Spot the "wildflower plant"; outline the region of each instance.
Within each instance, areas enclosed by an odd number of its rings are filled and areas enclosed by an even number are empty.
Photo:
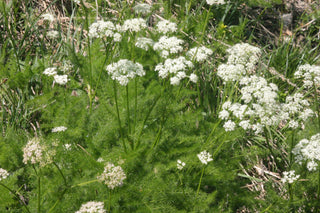
[[[0,26],[2,34],[0,38],[0,98],[1,133],[0,138],[0,166],[8,170],[0,169],[0,212],[147,212],[151,211],[178,212],[264,212],[268,211],[301,212],[310,212],[319,206],[320,184],[317,171],[319,162],[317,155],[319,127],[313,123],[318,113],[318,66],[308,64],[318,64],[317,29],[312,41],[306,36],[301,40],[294,36],[312,32],[317,21],[306,12],[303,19],[295,18],[301,24],[299,29],[293,29],[292,43],[288,42],[280,48],[281,41],[267,40],[264,47],[257,39],[266,36],[255,31],[262,26],[268,28],[265,15],[272,11],[266,8],[259,19],[250,19],[257,11],[251,12],[251,4],[261,4],[251,0],[244,5],[235,1],[181,1],[116,1],[91,1],[52,2],[44,9],[35,2],[11,4],[5,1],[0,7]],[[278,31],[268,30],[266,34],[280,38]],[[125,159],[125,165],[118,159]]]

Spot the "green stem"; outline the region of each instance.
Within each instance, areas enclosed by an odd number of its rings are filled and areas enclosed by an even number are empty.
[[[114,91],[115,101],[117,114],[118,122],[119,127],[120,137],[122,140],[123,146],[126,153],[127,151],[125,143],[122,132],[121,123],[119,110],[117,96],[117,86],[116,81],[113,81],[114,85]]]
[[[94,85],[92,84],[93,82],[93,78],[92,57],[90,45],[91,41],[90,43],[90,38],[91,37],[87,36],[88,48],[89,67],[90,79],[90,85]],[[89,32],[89,13],[87,8],[85,7],[83,7],[85,11],[86,27],[87,32]],[[91,113],[92,106],[92,102],[90,102],[90,107],[89,105],[90,111]]]
[[[267,127],[265,127],[264,130],[265,135],[267,144],[267,146],[270,152],[273,157],[274,161],[275,159],[276,167],[277,167],[281,165],[278,161],[276,155],[274,154],[272,146],[270,144],[268,135],[269,133],[272,141],[273,141],[272,135],[269,128]]]
[[[38,213],[40,213],[41,207],[41,185],[40,187],[41,182],[40,175],[38,175],[38,182],[37,180],[38,186]]]
[[[98,179],[94,179],[96,180],[93,180],[81,183],[71,186],[70,188],[74,188],[78,186],[81,186],[96,182],[100,181]]]
[[[206,144],[207,144],[214,133],[217,127],[218,127],[221,122],[221,120],[218,120],[220,121],[216,123],[208,137],[205,143]]]
[[[138,137],[136,144],[136,148],[138,148],[140,145],[140,140],[145,124],[149,117],[153,109],[160,98],[161,97],[161,93],[156,99],[151,107],[148,112],[144,120],[139,134]]]
[[[64,183],[67,187],[68,186],[67,183],[66,179],[64,175],[58,165],[54,162],[53,163],[58,170],[64,181]]]
[[[30,212],[30,211],[24,201],[22,200],[21,199],[17,194],[16,192],[15,192],[11,189],[5,185],[1,183],[0,184],[2,186],[12,193],[16,198],[18,200],[22,203],[27,212],[31,213]]]
[[[291,211],[292,209],[292,212],[294,212],[293,203],[293,195],[292,188],[292,184],[289,183],[288,185],[289,197],[289,205],[291,209],[292,207]]]
[[[184,197],[186,197],[183,185],[183,182],[180,174],[178,174],[180,182],[180,185],[182,189]]]
[[[318,209],[320,206],[320,169],[319,167],[318,174],[318,184],[317,195],[318,205]]]
[[[127,114],[128,130],[128,135],[132,134],[131,133],[130,117],[129,102],[129,92],[128,85],[126,85],[126,102]]]
[[[162,119],[159,130],[158,131],[157,135],[151,149],[153,149],[158,143],[160,139],[161,135],[164,122],[164,118],[162,118]]]
[[[292,134],[291,142],[290,147],[289,159],[290,157],[289,162],[289,170],[290,170],[293,163],[293,155],[292,151],[294,146],[295,132],[296,131],[292,131],[291,135]]]
[[[111,212],[111,189],[109,189],[109,199],[108,208],[108,212]]]
[[[317,89],[315,85],[315,83],[313,83],[315,98],[316,107],[317,109],[316,108],[317,113],[318,117],[317,115],[318,119],[318,127],[320,130],[320,119],[319,115],[320,117],[320,112],[318,98]]]
[[[66,91],[67,89],[65,84],[64,93],[64,97],[65,111],[67,107],[66,95]],[[90,109],[91,111],[91,108]]]
[[[203,167],[201,175],[198,186],[197,191],[197,196],[199,193],[201,184],[204,172],[205,168],[206,167]]]
[[[135,80],[135,97],[134,112],[134,121],[133,128],[133,132],[134,134],[135,130],[137,115],[137,78],[133,79]]]

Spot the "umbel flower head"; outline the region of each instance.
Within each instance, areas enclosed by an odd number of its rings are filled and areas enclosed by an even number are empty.
[[[154,43],[154,41],[152,39],[144,37],[141,37],[137,38],[137,40],[135,44],[136,47],[143,49],[147,51],[149,50],[149,47],[152,47]]]
[[[298,67],[297,71],[294,74],[295,78],[302,78],[303,80],[303,86],[307,88],[310,88],[314,86],[319,87],[320,85],[320,66],[306,64]]]
[[[151,6],[149,4],[143,3],[139,3],[141,4],[138,4],[135,6],[133,8],[135,12],[136,13],[147,14],[151,12]]]
[[[179,159],[177,161],[177,168],[180,170],[182,170],[186,164],[187,163],[183,162]]]
[[[108,187],[108,188],[113,189],[118,186],[120,186],[123,184],[123,180],[126,179],[126,176],[123,170],[120,166],[116,166],[113,164],[109,162],[108,162],[104,168],[104,172],[99,176],[97,177],[98,179],[99,180],[105,183]]]
[[[203,62],[208,59],[209,56],[213,54],[213,51],[210,49],[203,46],[199,47],[195,47],[191,49],[187,52],[187,57],[188,55],[191,59],[201,63],[202,62]]]
[[[147,21],[141,18],[132,18],[134,19],[129,19],[124,21],[124,23],[121,27],[121,31],[124,32],[128,32],[126,31],[132,32],[136,32],[136,33],[146,28],[147,27],[146,22]]]
[[[216,4],[225,4],[225,1],[223,0],[206,0],[207,4],[211,5]]]
[[[61,126],[57,127],[54,127],[52,130],[52,132],[62,132],[63,130],[63,132],[67,130],[67,127]]]
[[[88,202],[84,204],[82,204],[81,208],[77,211],[74,213],[106,213],[106,210],[104,208],[104,203],[102,202],[101,202],[92,201]]]
[[[170,55],[168,54],[175,54],[180,52],[183,50],[183,46],[181,45],[185,42],[181,39],[178,39],[178,38],[174,36],[172,37],[162,36],[159,40],[159,41],[154,44],[153,49],[156,51],[160,51],[160,53],[161,57],[166,58]]]
[[[197,155],[199,159],[202,163],[207,165],[208,163],[209,162],[213,160],[212,157],[212,155],[205,150],[206,151],[203,151],[199,154]]]
[[[65,85],[69,80],[67,75],[54,75],[54,80],[57,84],[61,85]]]
[[[179,85],[180,81],[185,78],[189,76],[185,73],[188,69],[193,67],[193,66],[192,62],[187,60],[182,56],[178,57],[180,58],[172,59],[166,59],[164,63],[159,64],[155,67],[155,71],[157,71],[160,78],[165,78],[170,77],[170,81],[172,85]],[[190,78],[190,81],[195,82],[197,82],[198,78],[195,74],[191,74],[189,78]]]
[[[0,181],[7,178],[9,175],[9,174],[5,169],[1,168],[0,169]]]
[[[29,140],[27,144],[23,149],[23,163],[26,164],[30,163],[33,164],[37,164],[39,163],[41,167],[53,162],[53,157],[55,154],[55,150],[48,150],[48,148],[43,144],[41,144],[41,142],[39,138],[34,138],[30,140]]]
[[[128,84],[129,80],[134,78],[137,76],[144,76],[145,74],[145,70],[144,72],[143,67],[141,64],[132,62],[132,61],[126,59],[122,59],[117,62],[118,63],[113,63],[107,66],[106,69],[109,75],[111,75],[111,77],[113,80],[117,80],[121,85],[125,86]]]
[[[284,183],[289,182],[287,183],[292,183],[297,180],[300,176],[301,175],[295,175],[295,171],[293,170],[292,170],[288,172],[287,171],[283,172],[283,178],[280,180]]]
[[[318,165],[315,161],[320,161],[320,133],[319,133],[315,135],[314,135],[309,139],[311,140],[306,139],[302,139],[295,147],[291,152],[295,155],[295,159],[297,163],[302,164],[302,162],[307,161],[307,169],[310,171],[315,171]]]
[[[161,20],[163,21],[159,21],[156,26],[156,31],[160,33],[167,34],[165,33],[176,32],[177,30],[177,24],[169,21],[167,20]]]
[[[51,22],[55,21],[55,19],[54,15],[50,14],[51,13],[47,13],[40,16],[44,19],[43,20]]]
[[[50,68],[46,68],[43,73],[44,74],[48,76],[53,76],[57,75],[57,68],[55,67],[48,67]]]

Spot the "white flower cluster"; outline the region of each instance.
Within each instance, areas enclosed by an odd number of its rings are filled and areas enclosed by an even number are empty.
[[[97,177],[100,181],[104,182],[110,189],[114,189],[115,187],[120,186],[123,184],[123,180],[126,179],[126,176],[123,170],[120,166],[116,166],[113,164],[108,162],[106,166],[104,167],[104,171],[101,175]]]
[[[294,74],[295,78],[303,78],[304,87],[309,88],[313,87],[314,86],[319,87],[320,85],[320,66],[306,64],[298,67],[297,71]]]
[[[311,117],[314,116],[314,112],[309,107],[309,102],[303,99],[302,95],[299,93],[287,97],[285,103],[281,103],[277,100],[275,90],[276,92],[276,87],[272,88],[270,84],[261,88],[267,88],[260,91],[257,90],[248,94],[243,92],[242,93],[242,100],[247,104],[234,103],[232,104],[229,100],[222,105],[222,109],[219,114],[219,118],[223,120],[229,120],[225,123],[224,127],[226,131],[232,131],[235,127],[235,123],[229,119],[233,116],[241,121],[237,124],[245,130],[254,130],[256,135],[262,133],[265,126],[278,126],[280,122],[287,123],[289,128],[295,129],[304,126],[304,122]]]
[[[310,171],[315,171],[318,165],[315,161],[319,161],[320,159],[320,133],[314,135],[309,139],[311,140],[303,139],[296,145],[292,151],[292,152],[295,156],[295,159],[297,163],[302,164],[303,161],[307,161],[307,169]]]
[[[24,164],[28,164],[30,162],[31,164],[35,164],[39,163],[41,167],[42,167],[53,162],[53,157],[56,153],[55,150],[48,150],[46,146],[42,144],[40,144],[40,139],[38,138],[34,138],[30,140],[29,140],[27,144],[23,149],[23,162]]]
[[[185,162],[180,161],[182,160],[177,160],[177,168],[180,170],[182,170],[186,164],[185,163]]]
[[[47,13],[40,16],[44,19],[43,20],[51,22],[55,21],[55,19],[54,15],[50,14],[51,13]]]
[[[159,21],[156,26],[156,31],[160,33],[167,34],[167,33],[176,32],[177,30],[177,24],[169,21],[167,20],[161,20],[163,21]]]
[[[207,4],[211,5],[216,4],[221,4],[221,5],[225,4],[225,1],[223,0],[206,0]]]
[[[237,44],[226,50],[229,54],[228,60],[226,64],[223,64],[218,67],[218,76],[222,78],[225,82],[233,81],[237,81],[239,80],[247,74],[251,74],[255,72],[255,67],[258,61],[261,54],[261,50],[258,48],[246,43],[241,43],[243,44]]]
[[[160,53],[161,57],[166,58],[170,55],[168,54],[175,54],[181,52],[183,49],[182,44],[184,43],[183,40],[179,39],[178,38],[174,36],[172,37],[162,36],[159,40],[159,41],[154,44],[153,49],[156,51],[160,51]]]
[[[65,85],[69,80],[67,75],[58,75],[57,72],[57,68],[55,67],[49,67],[51,68],[46,68],[43,73],[44,74],[48,76],[52,76],[54,77],[54,81],[58,84],[63,85]]]
[[[43,73],[44,74],[48,76],[53,76],[57,75],[57,68],[55,67],[48,67],[50,68],[46,68]]]
[[[152,47],[154,43],[154,41],[152,39],[144,37],[141,37],[137,38],[137,40],[135,44],[136,47],[143,49],[147,51],[149,50],[149,47]]]
[[[102,202],[91,201],[81,205],[81,208],[77,211],[74,213],[106,213],[106,210],[104,208],[104,203]]]
[[[59,132],[67,130],[67,127],[61,126],[57,127],[56,127],[52,129],[52,131],[53,133],[58,132]]]
[[[69,80],[67,75],[54,75],[54,80],[57,84],[61,85],[65,85]]]
[[[145,75],[145,70],[144,72],[143,67],[141,64],[132,62],[132,61],[126,59],[122,59],[117,62],[118,63],[113,63],[107,66],[106,69],[109,75],[111,75],[111,77],[113,80],[117,80],[121,85],[125,86],[129,83],[129,79],[132,79],[136,77],[136,76],[140,76],[140,77]]]
[[[235,45],[228,49],[226,50],[229,54],[228,60],[227,64],[231,64],[235,65],[238,64],[242,64],[248,73],[250,73],[254,72],[256,64],[258,63],[261,53],[261,49],[259,48],[246,43],[241,43]]]
[[[147,14],[151,12],[151,6],[149,4],[143,3],[139,3],[141,4],[138,4],[135,6],[133,8],[135,12],[136,13]]]
[[[252,75],[254,76],[247,77],[243,77],[240,81],[240,85],[244,85],[241,89],[242,98],[241,99],[247,104],[254,100],[259,104],[274,104],[276,101],[278,88],[275,84],[271,83],[269,85],[265,78]]]
[[[117,42],[121,41],[122,37],[121,34],[118,33],[117,30],[116,26],[110,21],[105,21],[101,20],[91,24],[91,26],[89,28],[89,37],[94,38],[105,38],[110,37],[108,38],[113,38],[114,41]]]
[[[213,51],[210,49],[203,46],[199,47],[196,47],[191,49],[187,52],[187,56],[191,58],[191,59],[201,63],[208,59],[209,56],[213,54]]]
[[[233,81],[233,82],[237,81],[246,74],[246,70],[245,70],[243,65],[241,64],[231,65],[233,64],[220,64],[217,70],[217,75],[223,79],[225,83],[226,82]]]
[[[23,149],[23,162],[27,165],[30,160],[31,165],[32,164],[40,163],[42,161],[43,157],[43,148],[40,144],[40,139],[38,138],[34,138],[30,140],[29,140],[27,144]]]
[[[184,72],[188,70],[188,69],[193,67],[193,66],[192,62],[185,59],[185,57],[181,56],[179,58],[173,59],[166,59],[164,63],[159,64],[155,67],[155,71],[158,71],[158,74],[160,78],[166,78],[170,75],[170,81],[172,85],[178,85],[182,79],[186,78],[187,76],[188,75]],[[190,78],[191,81],[196,82],[197,81],[197,77],[195,74],[191,74],[189,78]]]
[[[0,169],[0,181],[7,178],[9,175],[9,174],[5,169],[1,168]]]
[[[312,117],[316,115],[315,114],[309,107],[310,105],[308,101],[304,99],[302,94],[300,93],[296,93],[291,96],[286,97],[286,102],[283,104],[281,104],[282,115],[282,119],[285,120],[289,120],[289,127],[295,129],[299,127],[300,126],[302,127],[307,120]],[[298,120],[301,120],[300,125],[298,121]]]
[[[286,171],[287,172],[283,172],[283,178],[281,178],[281,181],[284,183],[289,182],[287,183],[292,183],[297,180],[299,180],[297,179],[301,176],[299,175],[295,175],[295,171],[293,170],[292,170],[288,172]]]
[[[59,32],[55,30],[50,30],[52,31],[47,32],[47,37],[53,39],[58,38],[59,34]]]
[[[128,32],[126,31],[133,32],[138,32],[146,28],[147,28],[146,22],[147,21],[141,18],[132,18],[134,19],[129,19],[125,20],[124,24],[121,27],[121,31],[124,32]]]
[[[236,44],[235,46],[228,49],[229,56],[227,64],[219,65],[217,74],[226,82],[239,82],[239,88],[243,104],[237,103],[232,103],[228,101],[223,104],[222,109],[219,114],[219,119],[226,120],[224,127],[226,131],[233,131],[236,126],[235,120],[231,117],[235,117],[239,126],[246,130],[253,130],[255,134],[259,134],[263,132],[263,128],[267,126],[278,126],[281,122],[287,124],[288,127],[295,129],[299,127],[303,127],[305,122],[314,115],[313,111],[309,108],[309,104],[307,100],[304,100],[302,95],[298,93],[287,97],[285,103],[281,103],[278,99],[278,86],[272,83],[268,83],[265,78],[254,75],[255,65],[258,61],[261,53],[259,49],[248,44]]]
[[[73,71],[74,67],[71,61],[67,60],[65,60],[62,62],[62,66],[60,68],[61,71],[63,71],[63,73],[67,73]]]
[[[199,159],[202,163],[207,165],[209,163],[207,162],[213,161],[212,156],[212,155],[205,150],[206,151],[203,151],[199,154],[197,155]]]

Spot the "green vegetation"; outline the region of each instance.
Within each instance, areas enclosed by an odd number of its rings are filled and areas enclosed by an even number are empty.
[[[319,94],[320,80],[319,5],[315,2],[305,5],[304,12],[296,5],[285,4],[286,1],[201,0],[153,1],[65,1],[0,0],[0,183],[0,212],[85,212],[86,204],[98,212],[320,212],[320,121]]]

